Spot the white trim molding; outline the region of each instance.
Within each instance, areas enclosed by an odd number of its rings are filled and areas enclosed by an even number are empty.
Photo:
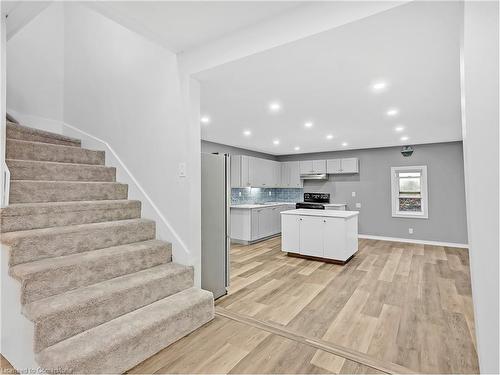
[[[390,237],[371,235],[359,234],[357,238],[366,239],[379,240],[384,241],[397,242],[408,243],[428,245],[436,246],[440,246],[460,248],[469,248],[469,245],[467,244],[454,243],[437,241],[424,240],[414,239],[402,238]]]
[[[428,219],[428,189],[427,166],[423,165],[424,166],[409,166],[391,167],[391,195],[392,217],[403,218],[411,218]],[[399,200],[400,198],[398,174],[401,172],[419,172],[421,175],[420,179],[421,191],[420,195],[422,211],[418,212],[408,211],[399,211]]]
[[[2,195],[0,205],[1,208],[5,207],[9,205],[10,187],[10,172],[8,167],[4,160],[2,163],[2,176],[1,180],[2,184]]]

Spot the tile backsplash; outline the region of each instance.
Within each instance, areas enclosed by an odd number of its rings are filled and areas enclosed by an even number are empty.
[[[272,202],[303,202],[303,188],[231,188],[231,204],[250,204]]]

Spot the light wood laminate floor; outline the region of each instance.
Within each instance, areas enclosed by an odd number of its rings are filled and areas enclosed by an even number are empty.
[[[162,373],[177,374],[196,373],[221,374],[225,373],[242,374],[305,374],[332,373],[328,369],[315,365],[312,361],[319,351],[313,347],[268,332],[221,316],[217,316],[214,320],[191,334],[168,347],[129,371],[129,373]],[[382,372],[347,359],[337,373],[350,374],[378,374]],[[342,359],[331,353],[323,352],[325,362],[336,363]]]
[[[280,251],[280,237],[248,246],[234,245],[231,254],[232,275],[229,295],[217,301],[217,314],[214,320],[131,369],[130,373],[395,373],[478,373],[478,365],[474,339],[474,325],[467,249],[463,249],[367,240],[360,240],[359,253],[346,265],[342,266],[289,257]]]
[[[256,319],[280,325],[289,330],[361,352],[381,361],[398,364],[416,372],[429,373],[478,373],[478,363],[474,339],[474,322],[471,292],[468,253],[466,249],[369,240],[360,240],[358,254],[345,266],[289,257],[281,251],[280,237],[249,246],[233,245],[231,256],[232,271],[230,293],[216,304],[230,311],[250,316]],[[332,362],[322,351],[317,351],[311,361],[313,365],[338,373],[346,361]]]

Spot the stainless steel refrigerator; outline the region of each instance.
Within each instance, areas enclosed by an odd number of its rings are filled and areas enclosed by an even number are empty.
[[[213,292],[215,299],[227,294],[227,287],[229,286],[230,272],[230,203],[231,197],[230,174],[230,159],[228,154],[210,154],[202,153],[201,158],[201,261],[201,285],[203,289]]]

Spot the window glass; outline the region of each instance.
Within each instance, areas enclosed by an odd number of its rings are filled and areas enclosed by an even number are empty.
[[[399,198],[399,211],[410,212],[418,212],[422,211],[422,209],[421,198]]]
[[[399,173],[399,191],[400,195],[405,194],[413,196],[414,195],[419,195],[421,191],[421,178],[420,173]]]

